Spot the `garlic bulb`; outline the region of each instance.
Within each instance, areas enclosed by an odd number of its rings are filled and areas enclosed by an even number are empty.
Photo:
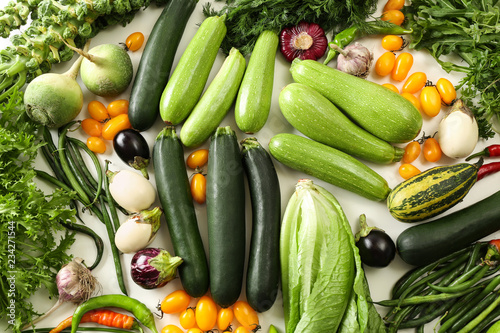
[[[333,49],[334,48],[340,53],[337,59],[337,69],[347,73],[361,78],[365,78],[368,76],[373,60],[373,54],[364,46],[357,42],[348,46],[343,49],[336,45],[332,45]]]

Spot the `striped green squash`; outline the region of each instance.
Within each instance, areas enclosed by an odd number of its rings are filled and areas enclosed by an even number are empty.
[[[434,167],[408,179],[397,185],[389,194],[387,198],[387,206],[392,216],[398,220],[404,222],[418,222],[435,216],[451,208],[463,199],[477,180],[477,174],[480,164],[459,163],[452,165]]]

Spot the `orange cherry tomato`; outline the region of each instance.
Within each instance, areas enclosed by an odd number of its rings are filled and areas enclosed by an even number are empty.
[[[190,187],[192,196],[195,201],[199,204],[201,204],[205,203],[206,199],[206,177],[201,173],[195,173],[192,178],[191,181]]]
[[[378,58],[375,64],[375,72],[380,76],[385,76],[391,73],[394,67],[395,63],[396,55],[392,52],[385,52]]]
[[[140,49],[144,42],[144,35],[140,32],[135,32],[131,34],[126,38],[125,44],[128,50],[133,51],[133,52],[138,50],[139,49]]]
[[[129,102],[128,100],[124,99],[118,99],[108,104],[107,110],[110,116],[111,117],[115,117],[121,114],[128,114]]]
[[[195,311],[196,322],[199,328],[203,331],[208,331],[214,328],[216,324],[217,320],[217,306],[211,297],[205,295],[200,298],[197,303]]]
[[[252,331],[259,327],[259,320],[257,312],[245,301],[237,301],[233,306],[234,315],[239,323],[248,330]]]
[[[402,96],[411,102],[415,107],[416,108],[421,112],[422,112],[422,110],[421,106],[420,101],[417,97],[412,94],[405,92],[406,93],[401,93],[401,97]]]
[[[81,121],[81,126],[85,133],[89,135],[89,136],[93,136],[97,137],[101,136],[102,130],[102,123],[92,118],[87,118]]]
[[[402,162],[406,163],[410,163],[416,160],[419,156],[421,152],[421,147],[420,143],[416,141],[412,141],[406,145],[402,159]]]
[[[127,114],[122,114],[108,120],[103,126],[102,131],[102,137],[107,140],[113,140],[114,136],[119,132],[122,130],[131,128],[132,127]]]
[[[188,329],[197,327],[196,326],[195,310],[191,307],[189,307],[182,311],[179,318],[180,324],[184,329]]]
[[[421,107],[423,112],[430,117],[435,117],[440,112],[441,106],[441,98],[435,86],[427,86],[422,89],[420,96],[420,101]]]
[[[430,162],[436,162],[440,160],[442,155],[442,151],[439,144],[437,140],[431,137],[431,138],[426,139],[423,145],[423,154],[425,159]]]
[[[384,36],[381,43],[382,47],[388,51],[398,51],[402,49],[403,49],[405,42],[404,44],[404,40],[401,36],[391,35],[387,35],[385,36]]]
[[[187,166],[192,169],[200,168],[204,166],[208,161],[208,153],[209,153],[208,149],[198,149],[190,154],[187,158],[186,161]]]
[[[390,83],[385,83],[381,85],[399,94],[399,92],[398,88],[394,85]]]
[[[384,12],[390,10],[400,10],[404,7],[405,1],[403,0],[388,0],[385,5],[383,9]]]
[[[448,105],[451,105],[456,98],[457,94],[455,88],[451,82],[445,78],[440,78],[436,83],[436,88],[438,91],[443,102],[444,103]]]
[[[249,330],[243,326],[239,326],[234,332],[235,333],[250,333],[250,330]]]
[[[164,326],[161,331],[161,333],[183,333],[182,329],[174,325],[169,324],[169,325]]]
[[[87,146],[92,152],[101,154],[105,152],[106,150],[106,145],[103,139],[99,137],[93,136],[92,136],[87,139],[86,144]]]
[[[103,103],[99,101],[95,100],[92,101],[87,104],[87,109],[89,113],[90,117],[100,122],[104,122],[108,120],[110,116],[107,109]]]
[[[399,10],[394,9],[383,12],[381,19],[381,20],[390,22],[394,24],[399,26],[404,22],[405,18],[404,13]]]
[[[217,323],[219,330],[223,331],[227,329],[230,325],[234,318],[234,314],[232,308],[221,308],[218,313],[217,319]]]
[[[407,92],[413,94],[419,91],[425,86],[427,81],[427,77],[425,73],[421,72],[414,72],[407,78],[402,88],[402,92]]]
[[[407,76],[413,64],[413,57],[410,53],[406,52],[402,52],[404,53],[399,54],[397,58],[395,60],[394,66],[391,73],[391,78],[397,81],[403,81]]]
[[[162,312],[168,314],[177,313],[181,312],[187,308],[190,304],[191,298],[187,292],[182,289],[174,291],[168,295],[164,298],[160,305]]]
[[[404,179],[408,179],[420,173],[421,171],[416,167],[409,163],[403,163],[399,168],[399,172],[400,176]]]

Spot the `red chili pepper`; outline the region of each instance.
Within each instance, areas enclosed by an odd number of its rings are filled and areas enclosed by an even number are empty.
[[[113,327],[127,329],[137,328],[139,327],[137,323],[133,317],[123,314],[114,312],[110,310],[102,309],[98,309],[96,310],[92,310],[84,314],[81,320],[81,323],[90,322],[96,323],[110,327]],[[61,332],[65,328],[71,327],[72,321],[72,315],[64,320],[56,327],[48,333],[57,333]]]
[[[492,163],[485,164],[480,167],[478,171],[477,177],[477,181],[478,181],[486,176],[497,172],[500,171],[500,162],[490,162]]]
[[[482,156],[493,157],[500,156],[500,144],[494,144],[487,147],[483,150],[466,158],[466,161],[468,161],[473,158],[475,157]]]

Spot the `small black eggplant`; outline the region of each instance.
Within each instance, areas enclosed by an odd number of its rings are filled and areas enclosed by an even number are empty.
[[[133,129],[125,129],[116,134],[113,140],[113,147],[118,156],[126,163],[133,168],[141,171],[145,178],[149,180],[149,176],[147,170],[150,160],[150,151],[148,143],[142,135],[137,131]]]
[[[368,227],[365,216],[364,214],[360,216],[360,222],[361,230],[355,235],[356,246],[358,247],[360,256],[363,263],[372,267],[379,267],[379,268],[388,266],[391,261],[395,258],[396,251],[396,247],[394,242],[387,233],[382,230],[375,227]]]

